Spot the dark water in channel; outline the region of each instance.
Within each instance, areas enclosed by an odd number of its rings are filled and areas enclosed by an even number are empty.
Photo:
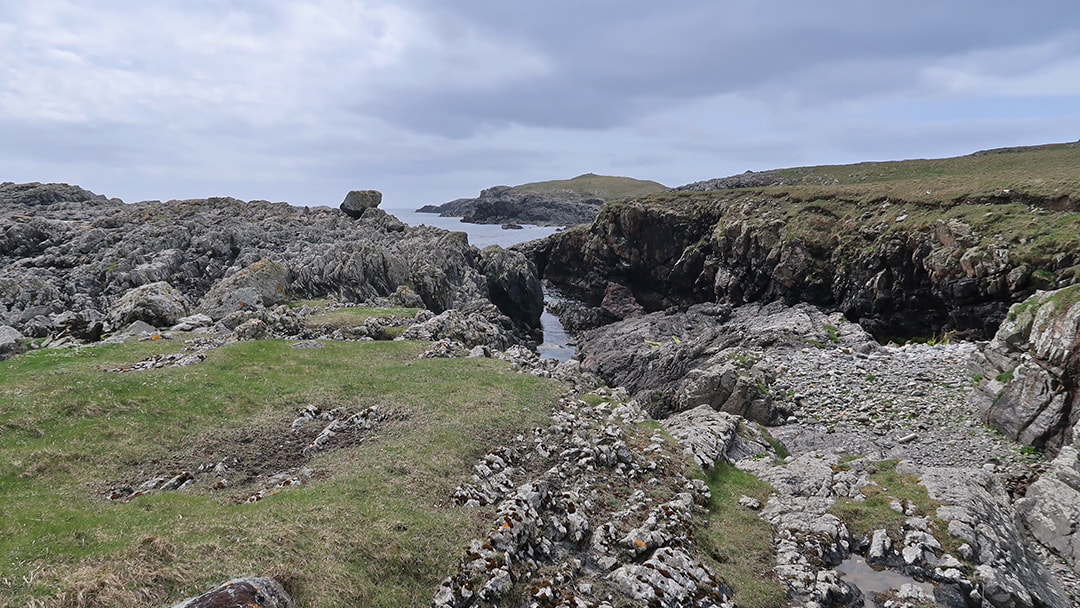
[[[466,233],[470,244],[481,248],[494,244],[507,247],[520,243],[545,237],[556,232],[560,228],[525,225],[520,229],[503,229],[498,225],[473,224],[460,222],[460,218],[448,217],[441,217],[437,214],[417,213],[410,209],[389,209],[385,210],[410,226],[427,225]],[[537,347],[537,352],[543,357],[549,357],[564,361],[570,359],[575,353],[574,347],[569,344],[570,338],[556,316],[545,310],[541,318],[543,333],[543,343]],[[558,295],[545,292],[545,299],[558,299]]]

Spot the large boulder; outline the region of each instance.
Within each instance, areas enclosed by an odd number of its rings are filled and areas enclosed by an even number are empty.
[[[382,193],[376,190],[355,190],[349,192],[340,206],[341,210],[352,218],[359,218],[363,216],[366,210],[378,207],[382,199]]]
[[[108,319],[113,327],[123,327],[135,321],[142,321],[157,327],[169,327],[177,323],[179,319],[189,313],[190,304],[186,296],[164,280],[134,288],[125,293],[108,312]]]
[[[287,268],[280,263],[266,259],[262,259],[215,284],[198,305],[199,311],[217,320],[237,311],[259,310],[287,302],[289,297],[287,289],[289,282],[289,273]]]
[[[1080,415],[1080,284],[1052,292],[1038,292],[1024,302],[1014,305],[992,340],[973,355],[972,369],[982,375],[982,380],[969,399],[980,408],[985,421],[1009,437],[1053,454],[1062,446],[1072,442],[1074,428]]]
[[[23,335],[14,328],[6,325],[0,327],[0,360],[22,353],[26,351],[25,339]]]

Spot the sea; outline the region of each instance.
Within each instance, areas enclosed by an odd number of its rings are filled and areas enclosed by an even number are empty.
[[[493,244],[505,247],[549,236],[562,228],[557,227],[524,225],[519,229],[505,229],[498,225],[466,223],[455,217],[444,217],[431,213],[419,213],[412,209],[399,209],[387,208],[383,210],[411,226],[426,225],[466,233],[470,244],[482,248]],[[541,357],[548,357],[563,361],[569,360],[576,353],[572,339],[567,333],[556,316],[545,310],[541,318],[543,333],[543,341],[535,348]],[[559,299],[561,295],[545,289],[545,300]]]

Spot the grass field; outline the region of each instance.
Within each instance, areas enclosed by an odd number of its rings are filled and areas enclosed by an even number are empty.
[[[504,362],[481,359],[415,359],[427,345],[409,342],[326,342],[322,349],[298,350],[279,340],[236,343],[212,351],[206,361],[192,366],[119,373],[106,371],[158,353],[179,351],[180,340],[37,351],[0,363],[0,606],[103,606],[166,605],[240,574],[277,575],[304,607],[425,605],[468,541],[487,528],[491,512],[453,508],[449,499],[454,487],[467,479],[475,458],[499,442],[544,422],[561,386],[554,382],[511,372]],[[375,405],[389,417],[357,441],[302,458],[289,441],[291,420],[307,404],[353,410]],[[235,463],[230,487],[215,490],[211,473],[184,490],[152,492],[126,502],[107,499],[109,488],[224,460]],[[240,504],[277,466],[310,468],[312,481],[282,490],[254,504]]]
[[[587,196],[600,198],[606,201],[646,195],[667,190],[665,186],[657,182],[616,176],[603,176],[590,173],[565,180],[554,180],[518,185],[515,189],[525,191],[571,190]]]

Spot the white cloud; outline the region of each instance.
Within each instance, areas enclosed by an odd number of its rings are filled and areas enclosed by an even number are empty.
[[[1040,97],[1047,96],[1080,96],[1080,34],[1074,33],[1040,43],[1000,48],[982,49],[958,56],[945,58],[921,71],[922,84],[928,91],[942,95],[967,97],[982,96]]]

